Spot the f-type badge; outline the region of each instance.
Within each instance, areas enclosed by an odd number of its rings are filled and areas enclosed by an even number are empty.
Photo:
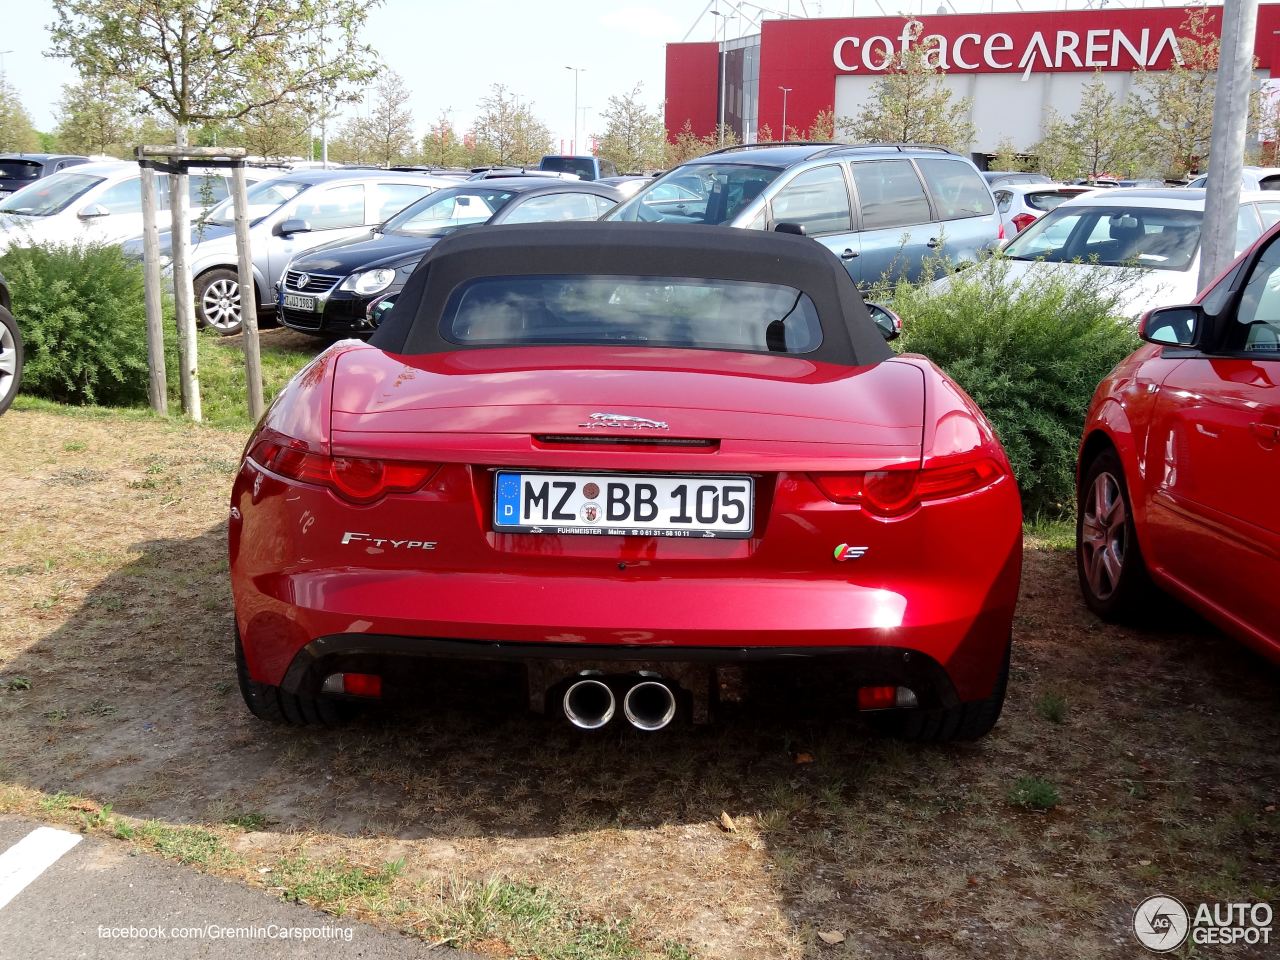
[[[578,425],[583,428],[643,429],[656,429],[665,430],[669,429],[668,423],[645,418],[609,413],[592,413],[587,421]]]
[[[851,546],[843,542],[835,548],[833,555],[836,561],[841,561],[856,560],[862,558],[867,552],[869,548],[865,546]]]

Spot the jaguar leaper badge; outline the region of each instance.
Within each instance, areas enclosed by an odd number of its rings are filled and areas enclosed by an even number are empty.
[[[611,413],[592,413],[585,422],[578,425],[583,428],[641,429],[656,429],[665,430],[669,429],[668,423],[651,419]]]

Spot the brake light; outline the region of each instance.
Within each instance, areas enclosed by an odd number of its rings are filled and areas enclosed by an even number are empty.
[[[811,474],[812,478],[824,495],[833,502],[845,504],[859,504],[874,514],[890,517],[908,513],[923,502],[955,497],[979,491],[999,479],[1003,472],[999,464],[986,456],[922,469],[898,469],[879,471]]]
[[[1012,218],[1012,222],[1018,233],[1036,221],[1037,217],[1027,213],[1021,213],[1016,215]]]
[[[1001,221],[998,227],[998,233],[997,240],[1003,240],[1006,238],[1006,234],[1004,226],[1003,221]]]
[[[249,456],[264,468],[291,479],[327,487],[349,502],[360,504],[372,503],[389,494],[414,492],[422,488],[438,469],[439,464],[413,463],[366,458],[332,457],[310,451],[296,441],[265,439],[255,445]]]
[[[917,498],[921,500],[942,499],[961,495],[979,490],[996,481],[1004,471],[994,460],[983,458],[960,463],[926,468],[920,472],[915,491]]]

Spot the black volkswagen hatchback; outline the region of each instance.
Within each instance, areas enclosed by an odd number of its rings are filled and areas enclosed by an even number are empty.
[[[615,188],[593,182],[530,177],[511,177],[464,183],[432,193],[401,211],[367,236],[309,250],[288,264],[277,295],[278,314],[285,327],[320,335],[366,335],[376,328],[381,311],[394,299],[424,255],[441,238],[462,229],[478,225],[595,220],[623,198]]]

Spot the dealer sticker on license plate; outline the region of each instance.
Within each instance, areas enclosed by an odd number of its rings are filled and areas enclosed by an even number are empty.
[[[291,294],[284,294],[283,299],[283,303],[284,307],[292,309],[314,312],[316,309],[316,298]]]
[[[752,535],[754,510],[754,481],[746,476],[600,474],[596,475],[535,473],[498,471],[495,478],[494,529],[501,532],[598,535],[645,535],[669,537],[746,538]]]

